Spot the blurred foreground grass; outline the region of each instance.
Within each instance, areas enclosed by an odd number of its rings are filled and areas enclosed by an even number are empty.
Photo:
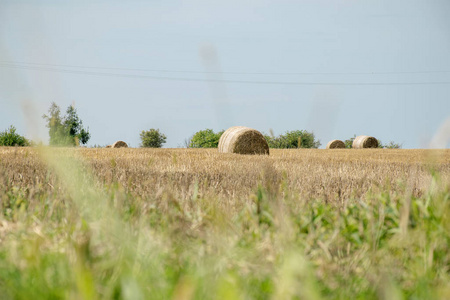
[[[1,148],[0,153],[0,294],[2,299],[450,299],[450,184],[450,151],[392,150],[275,150],[268,156],[222,155],[213,150],[159,149],[61,149]]]

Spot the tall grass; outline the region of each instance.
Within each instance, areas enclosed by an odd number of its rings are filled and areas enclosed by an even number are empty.
[[[3,148],[0,155],[0,192],[1,202],[0,233],[0,295],[5,299],[352,299],[450,299],[450,228],[449,151],[419,153],[405,150],[333,151],[308,150],[276,151],[269,157],[221,155],[209,150],[63,149],[31,149]]]

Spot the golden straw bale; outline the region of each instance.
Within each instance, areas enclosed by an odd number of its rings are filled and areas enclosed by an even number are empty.
[[[361,135],[355,138],[352,145],[352,148],[358,149],[369,148],[378,148],[378,140],[375,138],[374,137]]]
[[[107,145],[106,148],[111,148],[112,146],[111,145]]]
[[[228,129],[223,133],[219,141],[218,151],[222,153],[252,154],[264,154],[269,155],[269,147],[267,142],[263,135],[257,130],[242,126],[236,126]]]
[[[123,141],[117,141],[110,147],[115,148],[122,148],[122,147],[126,148],[128,147],[127,143],[126,143]]]
[[[333,140],[331,141],[326,145],[326,149],[332,149],[341,148],[345,148],[345,143],[343,141],[339,140]]]

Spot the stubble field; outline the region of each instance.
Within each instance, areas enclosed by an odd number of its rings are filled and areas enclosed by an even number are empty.
[[[450,219],[450,150],[343,150],[271,149],[271,156],[246,156],[218,153],[215,149],[77,149],[0,148],[0,195],[2,213],[0,219],[0,292],[7,299],[214,299],[346,299],[350,298],[385,299],[450,299]]]

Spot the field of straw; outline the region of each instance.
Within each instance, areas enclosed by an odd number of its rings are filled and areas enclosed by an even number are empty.
[[[217,149],[131,149],[8,148],[0,147],[0,293],[4,299],[333,299],[450,299],[450,150],[346,149],[322,150],[312,149],[270,150],[270,155],[242,155],[218,153]]]

